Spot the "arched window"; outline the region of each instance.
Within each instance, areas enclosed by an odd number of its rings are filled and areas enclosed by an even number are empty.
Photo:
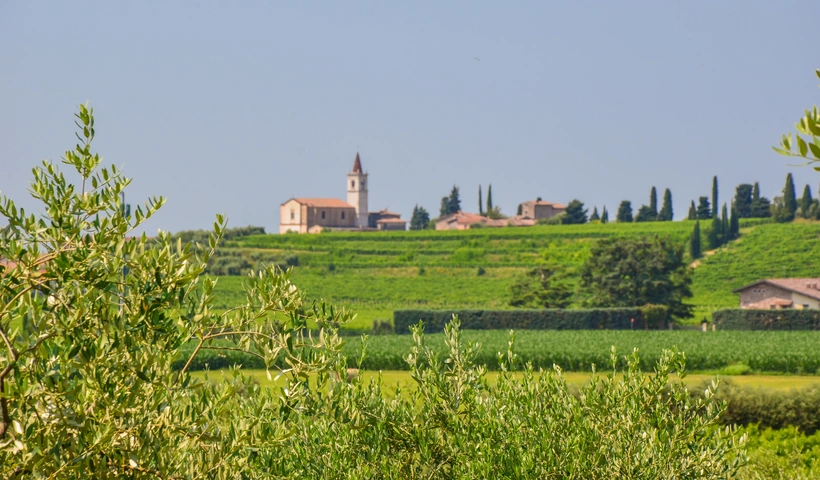
[[[291,220],[294,220],[295,218],[295,214],[294,210],[291,210],[290,215]]]
[[[365,182],[363,179],[360,183],[360,186],[363,187],[365,186]]]
[[[322,211],[321,214],[321,218],[324,219],[325,219],[325,211]]]
[[[355,180],[351,180],[351,188],[355,188]]]
[[[341,219],[344,220],[345,218],[345,213],[343,210],[341,213]]]

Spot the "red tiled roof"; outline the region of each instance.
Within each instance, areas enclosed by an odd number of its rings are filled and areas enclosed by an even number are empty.
[[[784,279],[764,279],[739,288],[733,291],[736,293],[754,286],[765,283],[796,293],[812,298],[820,300],[820,278],[786,278]]]
[[[357,152],[354,162],[354,164],[352,172],[355,173],[363,173],[359,153]]]
[[[344,201],[339,199],[327,198],[293,198],[299,203],[311,207],[338,208],[354,208],[353,206]]]

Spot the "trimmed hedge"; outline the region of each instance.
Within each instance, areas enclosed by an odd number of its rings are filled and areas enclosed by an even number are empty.
[[[767,310],[745,309],[727,309],[714,312],[712,318],[717,329],[728,330],[820,330],[820,310]]]
[[[461,322],[461,329],[490,330],[504,329],[565,330],[623,330],[644,328],[644,317],[641,308],[630,308],[588,309],[569,310],[559,309],[517,310],[394,310],[394,332],[401,334],[410,333],[410,326],[417,324],[420,320],[424,321],[424,333],[434,333],[443,331],[445,324],[449,322],[454,314],[458,316]]]

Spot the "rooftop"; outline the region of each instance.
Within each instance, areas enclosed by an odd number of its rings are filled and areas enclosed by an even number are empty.
[[[311,207],[336,208],[355,208],[343,200],[331,198],[294,198],[290,200],[294,200],[303,205]]]
[[[732,292],[737,293],[760,284],[769,284],[778,287],[816,299],[820,300],[820,278],[785,278],[781,279],[765,279],[746,285],[735,290]]]

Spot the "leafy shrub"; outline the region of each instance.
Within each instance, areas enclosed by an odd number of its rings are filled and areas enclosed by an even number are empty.
[[[457,315],[461,320],[463,329],[495,330],[524,329],[540,330],[545,329],[568,330],[601,329],[633,329],[633,319],[638,326],[643,324],[643,315],[640,308],[614,308],[610,309],[595,309],[575,310],[553,309],[523,310],[394,310],[394,326],[396,333],[409,333],[410,326],[423,321],[427,332],[433,333],[442,331],[453,315]]]
[[[728,330],[820,330],[820,311],[807,309],[803,310],[766,310],[744,309],[726,309],[713,312],[713,321],[717,329]]]
[[[820,390],[816,387],[811,387],[781,391],[777,390],[743,387],[733,384],[730,379],[724,379],[717,396],[721,400],[726,402],[727,408],[719,420],[722,425],[757,425],[761,428],[782,429],[792,427],[799,429],[802,433],[811,434],[820,431]],[[693,388],[694,393],[701,390],[697,388]]]

